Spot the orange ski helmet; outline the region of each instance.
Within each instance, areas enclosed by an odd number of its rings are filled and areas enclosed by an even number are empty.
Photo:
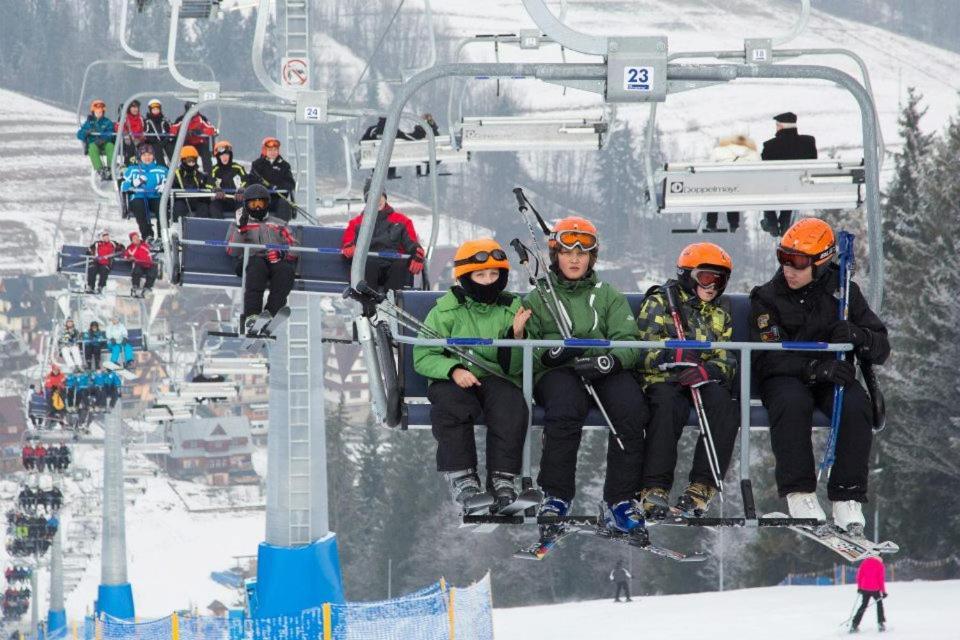
[[[101,99],[93,99],[90,105],[90,110],[92,113],[95,109],[100,108],[106,110],[106,103]]]
[[[479,239],[466,241],[458,247],[454,257],[453,275],[458,280],[463,276],[473,272],[488,269],[499,269],[509,271],[510,266],[506,254],[500,244],[491,238],[481,238]]]
[[[597,229],[590,221],[582,217],[570,216],[557,221],[547,243],[551,251],[558,251],[562,248],[571,249],[578,247],[584,251],[591,252],[596,252],[599,244]]]
[[[191,159],[189,158],[195,159],[199,158],[199,154],[197,149],[191,145],[183,145],[180,156],[181,160]]]
[[[728,253],[719,246],[710,242],[692,243],[682,250],[677,261],[677,275],[681,283],[688,291],[695,293],[696,284],[705,287],[717,286],[718,294],[722,294],[728,282],[734,264]]]
[[[266,156],[266,150],[269,148],[275,148],[279,149],[281,145],[280,141],[277,138],[268,136],[262,140],[261,154]]]
[[[232,153],[232,144],[227,140],[219,140],[214,146],[213,152],[214,156],[218,156],[224,153]]]
[[[813,266],[815,279],[822,272],[819,268],[829,263],[837,253],[837,248],[835,235],[829,224],[818,218],[805,218],[792,225],[783,236],[777,249],[777,260],[782,265],[789,265],[798,269],[804,269],[809,266]]]

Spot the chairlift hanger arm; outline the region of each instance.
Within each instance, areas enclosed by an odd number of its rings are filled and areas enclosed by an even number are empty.
[[[263,53],[269,14],[270,0],[259,0],[259,5],[257,9],[254,38],[251,53],[251,58],[254,72],[261,85],[271,94],[284,100],[291,101],[296,100],[296,92],[277,83],[266,70],[263,58]]]

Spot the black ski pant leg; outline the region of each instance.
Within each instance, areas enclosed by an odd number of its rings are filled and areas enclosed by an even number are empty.
[[[108,277],[111,271],[111,265],[99,265],[99,263],[96,267],[97,277],[97,289],[102,289],[106,286]]]
[[[663,488],[669,492],[672,487],[677,459],[677,443],[689,418],[691,405],[689,396],[681,386],[671,382],[662,382],[648,385],[645,390],[650,404],[650,419],[646,429],[641,487],[645,489],[650,488]]]
[[[854,616],[851,625],[854,628],[859,627],[865,612],[869,605],[871,599],[877,592],[859,591],[861,598],[861,603]],[[881,600],[878,597],[878,607]],[[878,618],[882,614],[878,611]]]
[[[629,601],[630,597],[629,587],[628,583],[619,580],[616,584],[615,601],[619,600],[622,592],[625,596]]]
[[[138,198],[134,198],[129,201],[129,209],[133,214],[138,226],[141,237],[145,240],[154,236],[152,222],[152,213],[145,200]]]
[[[723,480],[729,467],[740,423],[739,406],[733,399],[729,389],[717,383],[709,383],[698,388],[707,418],[719,465],[720,480]],[[704,434],[700,433],[696,447],[689,477],[690,483],[698,482],[717,488],[709,465]]]
[[[727,218],[728,227],[731,232],[735,231],[739,227],[740,221],[740,212],[736,211],[729,211],[725,213]]]
[[[469,469],[476,469],[478,464],[474,431],[474,425],[481,415],[483,408],[475,388],[464,389],[451,380],[439,380],[431,383],[428,388],[427,395],[431,405],[430,415],[433,435],[437,442],[437,471],[442,472],[459,471]]]
[[[154,265],[150,267],[144,271],[145,275],[145,287],[148,289],[152,288],[154,285],[158,275],[158,267],[155,263]]]
[[[535,386],[534,392],[537,403],[544,408],[543,446],[537,483],[545,494],[568,501],[572,500],[575,494],[576,463],[583,427],[590,405],[589,397],[579,376],[569,367],[559,367],[545,372]]]
[[[370,257],[367,262],[365,273],[365,280],[372,287],[382,292],[400,289],[406,285],[409,275],[408,266],[409,260],[397,260],[375,257]]]
[[[133,264],[131,271],[131,286],[135,289],[140,287],[140,283],[145,270],[138,264]]]
[[[775,475],[779,495],[783,497],[792,492],[812,493],[816,491],[817,480],[811,439],[814,404],[813,392],[800,378],[791,376],[779,376],[766,379],[760,385],[761,399],[769,414],[771,446],[775,457]]]
[[[269,283],[269,264],[263,256],[251,256],[248,261],[245,274],[246,278],[243,299],[243,317],[241,321],[241,332],[243,328],[242,323],[246,317],[258,315],[263,311],[263,297]]]
[[[486,429],[486,460],[487,478],[494,471],[519,474],[522,468],[522,453],[527,430],[528,412],[522,389],[511,382],[495,376],[485,376],[482,380],[477,392],[483,407],[483,412]]]
[[[845,386],[835,453],[835,463],[831,469],[827,487],[829,500],[834,501],[854,500],[860,502],[867,502],[867,495],[869,456],[872,442],[872,405],[867,393],[857,380]],[[819,384],[813,388],[816,404],[829,418],[832,414],[834,387],[828,384]]]
[[[266,303],[266,310],[274,315],[287,304],[288,297],[293,288],[295,281],[295,267],[293,262],[282,260],[274,264],[268,264],[269,272],[269,292]]]
[[[644,434],[650,415],[645,395],[632,373],[623,371],[592,382],[597,394],[618,433],[622,448],[611,431],[608,435],[607,454],[607,466],[602,498],[609,504],[631,499],[641,489],[642,469],[644,450]]]

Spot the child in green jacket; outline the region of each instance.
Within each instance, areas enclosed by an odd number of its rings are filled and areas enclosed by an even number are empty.
[[[521,471],[522,453],[528,422],[528,411],[520,386],[522,358],[520,349],[476,347],[470,349],[473,356],[487,365],[486,369],[475,366],[442,347],[416,346],[413,351],[415,371],[430,379],[427,395],[431,403],[432,432],[437,441],[437,468],[449,481],[453,498],[464,507],[481,492],[473,425],[482,417],[487,429],[486,454],[486,490],[495,498],[494,511],[517,499],[516,478]],[[458,248],[454,260],[454,275],[459,283],[438,300],[425,319],[425,324],[443,337],[473,337],[497,339],[523,338],[525,326],[532,312],[522,307],[518,296],[504,291],[508,280],[509,266],[506,254],[496,241],[485,238],[466,242]]]
[[[544,516],[566,516],[575,493],[575,471],[583,426],[593,402],[584,382],[592,385],[618,434],[619,440],[611,433],[608,439],[606,476],[603,491],[606,527],[643,541],[647,538],[644,520],[633,499],[639,489],[643,456],[643,432],[648,419],[647,405],[642,390],[631,373],[637,358],[637,350],[626,348],[600,348],[578,349],[560,347],[534,353],[535,378],[534,397],[545,410],[543,446],[538,483],[544,494],[539,513]],[[620,340],[637,340],[637,327],[625,296],[597,278],[593,269],[598,255],[597,231],[593,224],[581,217],[569,217],[558,221],[549,241],[551,265],[548,277],[576,338]],[[539,289],[526,296],[525,304],[533,311],[527,331],[531,339],[562,339],[563,335]],[[563,526],[541,524],[541,538],[546,541],[560,535]]]

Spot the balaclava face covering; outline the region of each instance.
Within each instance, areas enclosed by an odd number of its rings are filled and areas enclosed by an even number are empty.
[[[476,282],[471,278],[471,274],[465,274],[458,279],[460,285],[468,296],[479,302],[487,304],[494,304],[506,287],[508,279],[508,271],[505,269],[499,269],[499,275],[497,280],[490,284],[486,285],[482,285]]]

